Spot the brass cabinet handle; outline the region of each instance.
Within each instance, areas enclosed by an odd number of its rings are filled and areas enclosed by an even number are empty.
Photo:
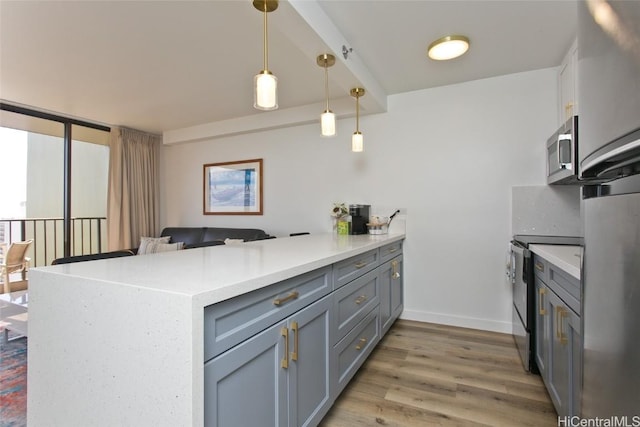
[[[392,248],[387,252],[392,253],[393,253],[397,251],[397,248]]]
[[[546,293],[546,289],[544,288],[540,288],[539,291],[539,315],[541,315],[543,316],[547,314],[547,312],[545,308],[543,308],[544,306],[544,301],[543,297]]]
[[[358,304],[358,305],[367,300],[367,296],[366,295],[362,295],[357,298],[356,297],[355,303]]]
[[[357,350],[361,350],[363,347],[365,343],[366,345],[367,339],[365,338],[361,338],[359,342],[356,346],[355,349]]]
[[[543,272],[544,272],[544,265],[538,262],[536,262],[535,265],[535,267],[538,271]]]
[[[358,269],[365,267],[367,264],[368,263],[364,262],[361,261],[357,263],[356,262],[355,267]]]
[[[398,269],[398,264],[399,264],[397,260],[395,260],[391,262],[392,270],[392,277],[393,279],[397,279],[400,278],[400,274],[397,269]]]
[[[291,328],[293,332],[294,336],[294,348],[292,353],[291,354],[291,358],[294,362],[298,360],[298,322],[294,321],[291,325]]]
[[[556,314],[556,318],[555,329],[556,337],[562,345],[567,344],[567,338],[564,332],[564,324],[563,320],[568,314],[566,310],[563,307],[557,306],[555,308]]]
[[[285,340],[285,344],[284,357],[281,362],[281,367],[285,369],[288,369],[288,359],[289,347],[288,330],[286,327],[282,327],[281,330],[281,334],[284,338]]]
[[[300,296],[298,291],[291,291],[286,297],[282,298],[278,298],[273,301],[274,305],[278,306],[286,302],[291,300],[296,299]]]
[[[568,341],[566,334],[564,332],[564,319],[568,314],[568,313],[564,308],[560,307],[559,308],[558,318],[559,332],[558,339],[562,345],[566,345]]]

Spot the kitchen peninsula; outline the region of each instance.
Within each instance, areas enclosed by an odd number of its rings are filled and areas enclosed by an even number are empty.
[[[285,384],[295,376],[305,376],[303,356],[326,355],[327,380],[321,391],[327,390],[316,406],[309,408],[311,394],[301,389],[295,397],[275,396],[275,416],[279,425],[297,425],[303,415],[315,425],[402,309],[402,244],[404,233],[383,235],[339,236],[332,234],[298,236],[140,256],[59,265],[31,270],[29,292],[28,417],[30,425],[170,425],[224,425],[228,422],[210,402],[228,401],[229,389],[218,388],[217,373],[229,367],[224,358],[238,360],[232,352],[242,345],[251,344],[277,326],[277,344],[272,345],[278,370],[286,372]],[[326,344],[304,337],[305,311],[319,320],[312,329],[322,328]],[[261,387],[259,378],[239,375],[240,393]],[[254,410],[247,400],[234,403],[240,413]],[[284,414],[276,409],[296,406],[299,413]],[[320,373],[322,366],[305,366]],[[233,379],[237,371],[230,370],[227,377]],[[292,384],[283,389],[291,394]],[[245,347],[238,354],[248,355]]]

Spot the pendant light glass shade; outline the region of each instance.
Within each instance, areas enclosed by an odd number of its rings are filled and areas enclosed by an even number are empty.
[[[254,108],[262,110],[273,110],[278,108],[277,97],[277,77],[267,70],[264,70],[254,77]]]
[[[361,152],[364,150],[363,141],[363,136],[361,132],[357,131],[353,133],[352,138],[352,152]]]
[[[336,132],[336,121],[335,114],[329,110],[327,110],[321,114],[321,132],[322,136],[335,136]]]
[[[361,88],[354,88],[350,90],[350,95],[356,98],[356,130],[352,136],[352,152],[360,152],[364,151],[363,139],[363,135],[359,130],[359,98],[365,94],[365,89]]]
[[[326,107],[324,111],[321,115],[321,135],[325,137],[331,137],[336,135],[336,121],[335,114],[330,110],[329,105],[328,73],[328,68],[335,64],[335,56],[327,53],[317,56],[317,65],[324,68],[325,86],[325,97]]]
[[[261,110],[274,110],[278,108],[277,91],[277,77],[271,73],[268,68],[268,44],[267,17],[268,13],[277,9],[278,5],[278,0],[254,0],[253,4],[255,8],[263,13],[263,44],[263,70],[258,73],[254,78],[254,108]]]

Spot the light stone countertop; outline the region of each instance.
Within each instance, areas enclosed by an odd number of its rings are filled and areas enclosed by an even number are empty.
[[[59,274],[112,283],[155,291],[178,294],[192,298],[195,306],[207,306],[313,270],[405,238],[405,233],[378,235],[354,235],[340,236],[332,233],[279,238],[154,254],[57,265],[32,269],[48,273]]]
[[[581,275],[581,267],[583,252],[583,248],[580,246],[564,245],[549,245],[533,244],[528,246],[531,251],[555,265],[580,281]]]

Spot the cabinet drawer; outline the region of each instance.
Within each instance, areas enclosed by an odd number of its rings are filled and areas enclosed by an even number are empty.
[[[390,260],[395,257],[402,253],[402,241],[396,241],[398,242],[391,243],[380,248],[380,264]]]
[[[546,283],[548,280],[548,262],[542,258],[534,254],[533,259],[533,269],[535,276],[541,280]]]
[[[341,339],[362,320],[371,309],[379,304],[379,278],[378,278],[377,270],[369,272],[334,292],[333,299],[334,323],[334,343]]]
[[[331,265],[266,287],[226,301],[206,307],[204,311],[204,360],[206,361],[272,325],[331,292]]]
[[[377,248],[373,250],[369,251],[334,264],[333,276],[334,280],[334,290],[344,285],[352,280],[373,269],[378,265],[379,257],[379,252]]]
[[[337,365],[337,381],[335,382],[336,388],[334,396],[338,395],[350,380],[380,339],[379,324],[379,310],[375,308],[341,341],[336,345],[334,349],[336,353]]]
[[[581,314],[580,307],[581,294],[580,281],[552,264],[548,264],[548,269],[549,279],[547,283],[550,288],[574,311],[579,315]]]

